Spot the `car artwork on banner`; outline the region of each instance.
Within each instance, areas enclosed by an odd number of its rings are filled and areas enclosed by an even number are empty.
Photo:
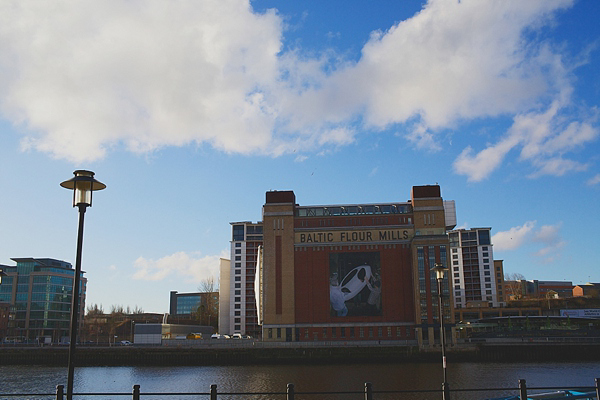
[[[382,315],[381,304],[381,269],[379,252],[348,252],[330,254],[329,265],[330,311],[332,316],[342,317],[351,316],[377,316]]]

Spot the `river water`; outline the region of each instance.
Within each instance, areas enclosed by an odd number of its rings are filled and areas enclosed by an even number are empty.
[[[208,399],[208,396],[143,396],[144,392],[208,393],[211,384],[216,384],[219,393],[230,393],[285,392],[287,383],[294,383],[297,400],[323,400],[364,399],[363,394],[300,394],[313,391],[340,392],[364,391],[364,382],[371,382],[375,391],[439,390],[442,379],[441,363],[399,363],[384,364],[249,366],[183,367],[82,367],[75,370],[75,393],[131,393],[134,384],[141,385],[142,399]],[[594,386],[594,378],[600,378],[600,362],[574,363],[457,363],[448,365],[448,380],[452,389],[507,388],[503,391],[487,392],[456,392],[451,399],[473,400],[517,393],[508,389],[518,387],[518,379],[526,379],[528,387],[559,387]],[[66,384],[66,368],[39,366],[0,366],[0,399],[52,399],[48,396],[30,396],[8,397],[9,393],[54,393],[57,384]],[[421,400],[442,398],[440,393],[375,393],[374,399],[396,399]],[[219,395],[218,399],[286,399],[284,394],[255,395],[246,394],[242,395]],[[76,399],[126,399],[132,396],[107,395],[100,396],[75,396]]]

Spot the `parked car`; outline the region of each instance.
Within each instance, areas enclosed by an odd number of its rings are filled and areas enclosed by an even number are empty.
[[[211,339],[224,339],[223,335],[219,334],[220,333],[216,333],[211,335]]]
[[[232,335],[232,339],[241,339],[243,338],[241,334],[239,333],[235,333]]]
[[[123,346],[128,346],[133,344],[131,342],[127,340],[124,340],[119,343]]]

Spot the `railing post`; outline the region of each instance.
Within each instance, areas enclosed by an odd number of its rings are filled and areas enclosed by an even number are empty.
[[[215,384],[211,384],[210,389],[210,400],[217,400],[217,385]]]
[[[294,384],[292,383],[288,383],[287,386],[287,400],[294,400],[294,395],[295,393],[294,388]]]
[[[450,400],[449,384],[447,382],[443,382],[442,384],[443,400]]]
[[[64,392],[64,385],[57,385],[56,388],[56,400],[63,400]]]
[[[137,385],[137,384],[133,386],[133,390],[132,397],[133,400],[140,400],[140,385]]]
[[[365,385],[364,392],[365,396],[365,400],[373,400],[373,396],[372,383],[370,382],[366,382]]]
[[[596,396],[597,400],[600,400],[600,378],[596,378],[595,380],[596,388]]]
[[[526,380],[524,379],[519,379],[519,380],[520,400],[527,400],[527,395]]]

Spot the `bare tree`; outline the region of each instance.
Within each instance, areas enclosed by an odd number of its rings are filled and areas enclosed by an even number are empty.
[[[201,281],[198,287],[198,291],[203,294],[201,303],[197,310],[196,315],[201,325],[209,325],[217,328],[218,324],[218,310],[219,298],[218,287],[213,276],[210,276]]]
[[[525,281],[525,276],[520,273],[506,273],[504,278],[504,282],[507,293],[512,297],[512,299],[518,300],[522,298],[524,294],[523,291],[524,287],[522,282]]]
[[[215,280],[213,276],[211,276],[202,280],[198,288],[198,291],[202,293],[211,293],[217,291]]]

